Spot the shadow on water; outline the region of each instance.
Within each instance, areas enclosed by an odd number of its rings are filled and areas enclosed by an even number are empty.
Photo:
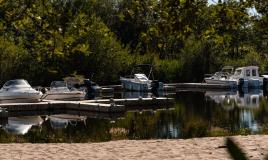
[[[168,96],[174,97],[176,101],[174,108],[161,110],[155,109],[132,111],[121,114],[104,114],[88,112],[84,112],[71,110],[38,111],[34,112],[10,112],[8,118],[2,118],[0,121],[0,142],[24,142],[39,143],[62,142],[94,142],[107,141],[121,139],[126,139],[183,138],[215,136],[258,134],[263,134],[268,132],[268,107],[267,95],[259,90],[250,90],[243,93],[235,92],[221,92],[217,91],[193,92],[189,91],[179,92],[177,94]],[[118,93],[122,95],[114,95],[114,97],[119,96],[125,97],[130,96],[149,96],[147,95],[140,95],[136,93]]]

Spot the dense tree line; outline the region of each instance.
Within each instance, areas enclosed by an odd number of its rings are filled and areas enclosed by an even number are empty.
[[[128,73],[133,65],[141,63],[149,63],[155,65],[155,75],[158,79],[168,82],[195,81],[202,81],[204,74],[214,72],[225,65],[241,66],[246,65],[258,65],[262,72],[268,71],[267,55],[268,51],[268,4],[266,0],[220,0],[216,3],[211,4],[206,0],[95,0],[38,0],[34,1],[26,0],[1,0],[0,5],[0,84],[11,78],[26,78],[34,84],[47,85],[53,80],[72,75],[83,75],[91,78],[101,84],[118,83],[120,75],[124,75]]]

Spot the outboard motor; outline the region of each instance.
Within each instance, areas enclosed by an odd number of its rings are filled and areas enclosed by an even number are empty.
[[[268,85],[268,79],[267,78],[263,78],[263,88],[264,92],[267,92],[268,87],[267,89]]]
[[[151,83],[151,92],[155,95],[153,96],[159,97],[158,91],[161,87],[161,82],[160,82],[157,80],[153,80]]]
[[[48,89],[44,87],[43,88],[42,87],[40,91],[44,94],[48,91]]]
[[[243,78],[240,78],[238,82],[238,90],[241,92],[243,92],[243,87],[245,82]]]
[[[86,98],[89,99],[93,99],[95,95],[94,96],[95,90],[93,88],[93,82],[88,79],[85,79],[84,81],[84,85],[86,88]]]

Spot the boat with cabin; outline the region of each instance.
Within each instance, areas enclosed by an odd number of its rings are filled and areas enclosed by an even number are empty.
[[[209,84],[221,84],[232,85],[236,85],[236,81],[232,80],[230,80],[230,77],[233,75],[234,71],[234,67],[232,66],[224,66],[221,70],[221,71],[216,72],[216,73],[209,77],[204,78],[204,81]]]
[[[153,73],[152,74],[153,68],[153,66],[149,64],[143,64],[139,65],[136,65],[133,69],[131,75],[127,77],[120,77],[120,80],[122,84],[123,89],[130,91],[144,91],[142,92],[151,91],[156,91],[163,90],[164,86],[163,83],[156,80],[154,80]],[[148,76],[140,70],[142,69],[140,68],[149,68],[149,72]],[[148,79],[152,76],[153,80]]]
[[[227,72],[223,71],[217,72],[212,76],[204,79],[206,83],[211,84],[226,84],[240,86],[244,88],[250,87],[257,88],[263,85],[263,77],[260,77],[259,74],[258,67],[256,66],[246,66],[244,67],[240,67],[235,69],[234,73],[230,72]]]
[[[81,91],[73,89],[69,89],[66,82],[64,81],[53,81],[50,86],[50,89],[43,95],[42,99],[49,100],[83,100],[85,97],[86,93],[83,91]]]
[[[260,77],[259,74],[259,67],[255,66],[248,66],[244,67],[240,67],[236,69],[235,70],[234,74],[230,77],[230,80],[235,80],[237,81],[237,85],[245,88],[249,87],[254,88],[258,88],[263,85],[263,77]]]
[[[0,90],[0,102],[3,103],[10,103],[37,102],[39,101],[42,95],[42,92],[36,90],[31,87],[31,86],[26,80],[22,79],[17,79],[13,80],[10,80],[6,82]]]

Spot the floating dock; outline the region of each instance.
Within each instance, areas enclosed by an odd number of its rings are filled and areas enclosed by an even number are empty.
[[[215,84],[199,83],[172,83],[170,84],[164,84],[167,86],[176,88],[176,91],[178,91],[182,89],[195,89],[216,90],[228,90],[233,89],[236,87],[226,84]]]
[[[104,88],[108,90],[110,87],[110,90],[113,90],[115,92],[120,92],[124,91],[124,89],[122,85],[109,85],[107,86],[101,86],[101,88]],[[164,87],[162,91],[167,92],[175,92],[176,90],[177,89],[173,86],[167,85],[169,84],[164,84]]]
[[[168,84],[164,84],[164,87],[163,92],[177,92],[184,89],[195,89],[212,90],[227,90],[234,89],[238,86],[234,86],[226,84],[216,84],[198,83],[166,83]],[[122,85],[112,85],[108,86],[103,86],[106,88],[113,88],[114,91],[117,92],[123,91]]]
[[[86,100],[86,102],[93,103],[110,104],[122,105],[127,107],[131,107],[135,106],[138,107],[142,108],[140,107],[161,106],[166,106],[171,105],[175,103],[175,101],[173,98],[161,97],[154,97],[152,98],[138,98],[120,99],[108,99],[90,100]]]
[[[32,103],[12,103],[0,104],[1,109],[2,108],[6,108],[7,111],[13,111],[11,112],[18,111],[28,111],[47,110],[66,110],[64,109],[71,110],[77,110],[95,112],[110,112],[108,113],[124,112],[125,110],[125,106],[112,104],[91,103],[81,101],[42,101],[44,102]]]
[[[106,99],[94,100],[72,101],[64,101],[46,100],[36,103],[10,103],[0,104],[0,108],[3,108],[9,112],[24,111],[35,111],[46,110],[50,111],[57,110],[71,110],[86,111],[90,112],[107,113],[117,113],[124,112],[128,109],[125,107],[136,106],[140,107],[155,106],[161,106],[165,107],[168,105],[174,104],[174,99],[172,98],[133,98],[129,99]]]

